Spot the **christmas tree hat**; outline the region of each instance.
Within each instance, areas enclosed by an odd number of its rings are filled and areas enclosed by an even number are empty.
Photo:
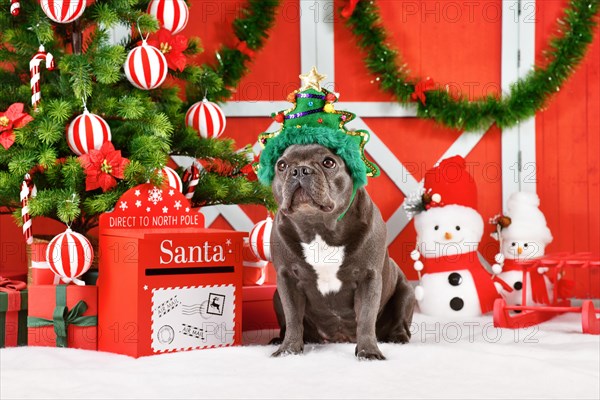
[[[369,133],[364,130],[347,130],[344,125],[354,119],[355,115],[347,111],[336,111],[333,104],[337,101],[336,95],[321,87],[320,83],[325,77],[314,68],[307,74],[299,75],[303,82],[302,88],[289,94],[287,100],[294,105],[289,109],[273,114],[273,118],[282,125],[277,132],[266,132],[259,135],[259,142],[264,146],[258,166],[258,177],[263,184],[270,185],[275,175],[275,164],[287,147],[296,144],[304,145],[311,144],[319,144],[329,149],[343,159],[353,179],[355,190],[367,184],[367,177],[377,177],[380,173],[379,168],[365,157],[364,148],[369,139]]]

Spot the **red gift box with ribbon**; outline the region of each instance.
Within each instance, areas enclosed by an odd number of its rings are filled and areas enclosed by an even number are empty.
[[[93,350],[97,350],[97,286],[60,285],[29,285],[29,316],[27,320],[28,330],[28,346],[66,347]]]
[[[22,346],[27,345],[27,318],[28,296],[25,283],[20,281],[15,281],[0,277],[0,348]]]
[[[60,281],[60,277],[54,274],[46,260],[46,253],[49,241],[41,239],[34,238],[31,246],[29,246],[28,253],[30,265],[29,266],[29,275],[28,284],[43,285],[57,285]]]

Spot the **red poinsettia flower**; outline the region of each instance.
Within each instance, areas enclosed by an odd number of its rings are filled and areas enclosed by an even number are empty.
[[[15,140],[14,129],[21,128],[34,119],[31,116],[23,112],[24,107],[24,103],[14,103],[4,112],[0,112],[0,144],[6,149],[10,148]]]
[[[148,44],[157,48],[164,54],[168,64],[169,69],[183,71],[187,63],[187,59],[183,52],[188,48],[188,39],[183,35],[172,35],[171,32],[163,28],[162,27],[159,31],[152,35],[150,37],[147,41]]]
[[[115,149],[112,143],[109,141],[104,143],[99,150],[92,149],[86,154],[79,157],[79,160],[85,170],[86,176],[86,190],[88,191],[100,188],[105,192],[116,186],[117,182],[115,178],[124,179],[124,168],[130,163],[128,159],[121,157],[121,151]]]

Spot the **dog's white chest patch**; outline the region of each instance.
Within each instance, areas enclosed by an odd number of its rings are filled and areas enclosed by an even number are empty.
[[[342,283],[337,277],[337,273],[344,260],[345,253],[344,246],[330,246],[317,234],[311,243],[301,243],[303,250],[304,258],[307,263],[313,267],[317,275],[317,287],[321,294],[334,293],[340,290]]]

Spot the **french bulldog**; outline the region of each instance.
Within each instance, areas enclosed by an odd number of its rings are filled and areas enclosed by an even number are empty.
[[[353,199],[353,180],[342,159],[327,148],[317,144],[289,146],[276,163],[272,189],[279,208],[275,217],[271,237],[271,251],[277,275],[277,289],[274,296],[274,304],[280,328],[280,347],[272,356],[303,353],[304,343],[349,342],[356,343],[355,354],[359,359],[385,359],[378,346],[378,342],[408,343],[411,335],[410,329],[415,303],[414,291],[397,264],[389,257],[386,246],[386,227],[379,210],[374,204],[364,188],[359,188]]]

